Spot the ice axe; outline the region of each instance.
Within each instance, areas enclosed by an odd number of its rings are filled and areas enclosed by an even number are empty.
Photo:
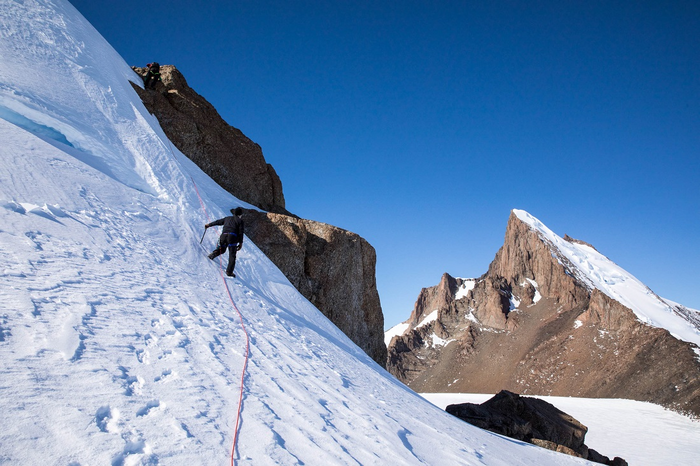
[[[205,230],[200,241],[200,244],[202,244],[204,238],[207,230],[209,228],[205,227]]]

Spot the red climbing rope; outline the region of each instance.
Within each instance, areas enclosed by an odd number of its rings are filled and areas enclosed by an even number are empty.
[[[239,431],[239,424],[241,416],[242,404],[244,385],[244,380],[248,362],[250,341],[248,333],[244,324],[243,317],[235,303],[228,285],[228,283],[224,276],[223,261],[219,255],[219,270],[230,301],[233,307],[238,314],[241,327],[242,328],[246,338],[246,347],[243,368],[241,373],[239,399],[231,452],[231,465],[233,466]],[[191,178],[201,205],[207,219],[207,223],[209,223],[209,216],[199,192],[196,184],[193,178]]]

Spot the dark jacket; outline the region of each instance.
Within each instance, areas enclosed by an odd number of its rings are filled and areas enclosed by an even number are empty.
[[[227,217],[211,222],[208,226],[219,226],[223,225],[222,235],[225,234],[232,234],[236,235],[237,242],[242,244],[244,235],[244,223],[243,219],[237,216],[227,216]]]
[[[160,76],[160,65],[156,62],[152,63],[147,64],[148,73],[155,76]]]

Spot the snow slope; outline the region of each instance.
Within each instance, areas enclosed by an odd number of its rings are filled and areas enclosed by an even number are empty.
[[[217,263],[209,261],[199,243],[204,223],[241,203],[217,186],[169,143],[155,120],[140,103],[128,80],[140,82],[121,58],[66,0],[0,0],[0,401],[0,465],[201,465],[228,464],[236,419],[241,374],[244,364],[245,337],[226,290],[243,314],[251,345],[244,388],[239,442],[234,457],[238,464],[546,465],[582,464],[586,462],[493,435],[458,421],[404,387],[372,361],[293,288],[286,279],[249,240],[239,255],[236,280],[224,280]],[[211,249],[217,233],[208,231],[204,248]],[[202,210],[196,187],[207,210]]]
[[[517,217],[536,231],[560,253],[559,260],[564,261],[570,272],[585,282],[592,288],[596,288],[632,310],[642,322],[657,327],[666,329],[678,339],[700,345],[700,329],[692,321],[700,322],[700,314],[696,311],[688,309],[660,298],[639,280],[593,248],[585,244],[567,242],[554,233],[535,217],[522,210],[513,210]]]

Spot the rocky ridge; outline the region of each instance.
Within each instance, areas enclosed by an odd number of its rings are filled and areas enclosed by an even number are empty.
[[[133,86],[148,110],[158,119],[163,130],[176,147],[225,189],[238,198],[267,212],[248,209],[245,214],[246,234],[275,264],[300,292],[383,368],[386,363],[386,346],[383,339],[384,321],[375,279],[376,254],[373,247],[357,234],[323,223],[299,218],[287,211],[280,180],[272,166],[266,163],[260,146],[249,139],[239,130],[227,124],[211,104],[189,87],[184,77],[174,66],[160,65],[161,80],[154,91]],[[144,76],[146,69],[134,67],[135,73]]]
[[[700,416],[700,351],[696,345],[677,339],[666,330],[642,323],[633,311],[594,286],[554,245],[512,213],[506,231],[504,244],[483,276],[474,280],[457,279],[445,274],[438,285],[421,291],[408,323],[408,329],[389,343],[388,370],[416,391],[441,392],[496,393],[503,389],[518,393],[536,395],[625,398],[652,402],[683,412]],[[696,312],[676,305],[675,312],[697,318]]]
[[[184,77],[173,65],[161,65],[160,70],[162,82],[158,83],[155,91],[145,90],[133,85],[149,112],[157,117],[162,128],[170,141],[222,187],[238,198],[264,210],[280,212],[286,212],[281,181],[272,166],[266,163],[260,146],[249,139],[238,129],[226,123],[213,106],[188,85]],[[134,67],[134,71],[141,76],[145,75],[147,69]]]
[[[376,255],[374,248],[359,235],[324,223],[301,219],[287,215],[246,210],[245,215],[248,235],[285,275],[296,288],[372,358],[382,366],[386,363],[387,350],[383,338],[384,321],[375,279]]]

